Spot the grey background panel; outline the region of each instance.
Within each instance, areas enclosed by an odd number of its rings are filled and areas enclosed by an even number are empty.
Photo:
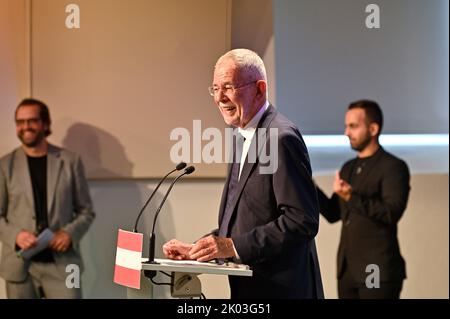
[[[298,124],[304,134],[343,134],[343,113],[350,102],[362,98],[377,100],[385,113],[385,133],[448,133],[448,107],[449,103],[448,80],[448,0],[398,0],[394,1],[382,0],[376,2],[380,8],[380,29],[366,29],[365,22],[367,15],[365,8],[370,2],[355,0],[332,1],[328,0],[273,0],[277,91],[277,106]]]

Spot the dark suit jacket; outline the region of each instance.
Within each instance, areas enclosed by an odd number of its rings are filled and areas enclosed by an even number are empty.
[[[242,263],[250,265],[253,271],[253,277],[230,277],[231,298],[323,298],[323,293],[318,260],[314,241],[319,225],[319,211],[316,191],[312,178],[308,152],[301,135],[295,125],[278,113],[273,106],[269,106],[259,123],[258,128],[277,128],[278,132],[276,141],[278,149],[274,158],[278,160],[278,168],[274,174],[262,174],[260,168],[267,165],[261,163],[259,154],[255,163],[249,163],[248,155],[242,170],[238,186],[238,192],[233,203],[234,207],[233,216],[229,225],[229,232]],[[270,150],[269,131],[266,138],[257,139],[258,131],[252,140],[249,152],[255,147],[260,153],[267,146],[267,154],[271,154]],[[219,218],[219,226],[223,217],[227,196],[229,173],[222,197]]]
[[[397,236],[397,223],[406,208],[410,188],[409,183],[410,177],[408,168],[405,162],[397,158],[380,147],[372,159],[362,171],[357,184],[351,184],[353,191],[349,202],[342,201],[335,193],[330,200],[319,188],[318,192],[321,214],[330,222],[335,222],[339,220],[343,222],[341,237],[338,253],[338,279],[343,275],[344,259],[352,276],[358,283],[365,283],[365,279],[370,273],[365,271],[368,264],[375,264],[379,266],[381,282],[400,282],[406,277],[405,264],[400,252]],[[341,178],[348,183],[355,165],[356,159],[344,163],[340,173]]]

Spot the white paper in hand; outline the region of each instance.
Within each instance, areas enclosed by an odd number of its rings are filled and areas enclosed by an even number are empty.
[[[17,253],[19,257],[21,257],[25,259],[29,259],[46,248],[47,248],[49,243],[52,239],[54,237],[54,233],[49,229],[48,228],[41,232],[40,234],[37,238],[37,242],[36,246],[26,250],[21,250]]]

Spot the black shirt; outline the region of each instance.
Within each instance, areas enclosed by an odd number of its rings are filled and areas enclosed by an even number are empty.
[[[363,171],[370,165],[370,163],[376,159],[376,155],[380,150],[379,148],[374,154],[368,157],[360,158],[359,157],[354,161],[351,173],[349,180],[349,182],[352,186],[358,183]]]
[[[37,234],[48,228],[47,197],[47,156],[37,157],[33,157],[27,156],[28,163],[32,186],[35,208]],[[32,258],[33,261],[48,262],[53,262],[54,260],[50,250],[47,248]]]

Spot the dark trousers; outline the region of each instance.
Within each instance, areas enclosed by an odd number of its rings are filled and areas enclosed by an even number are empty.
[[[402,286],[402,282],[380,282],[380,288],[367,288],[365,283],[359,283],[354,280],[350,273],[348,267],[345,267],[342,277],[338,279],[338,291],[339,299],[399,299]]]

